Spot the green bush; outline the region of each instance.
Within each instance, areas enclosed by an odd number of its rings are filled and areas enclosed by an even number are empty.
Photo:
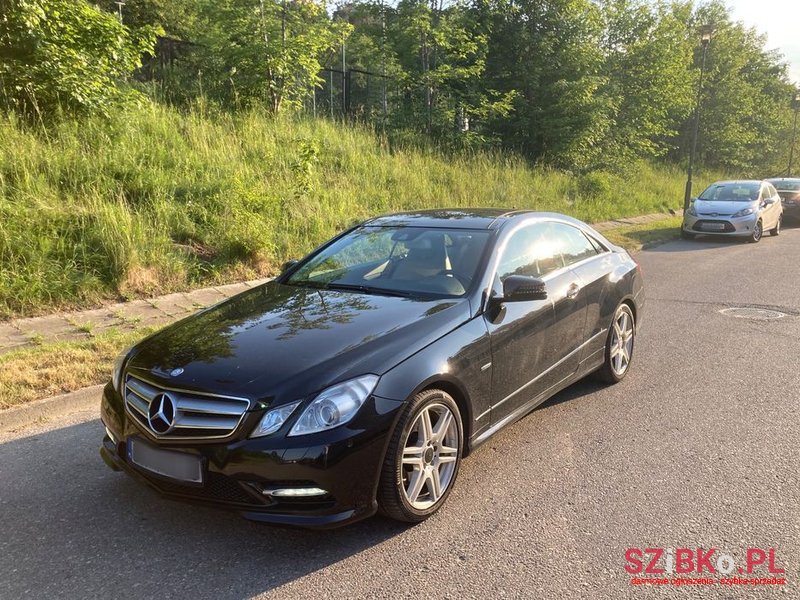
[[[155,30],[148,28],[140,30],[134,35],[113,16],[81,0],[1,0],[0,31],[0,106],[31,116],[48,118],[59,113],[76,114],[99,113],[108,115],[120,101],[133,93],[120,82],[131,73],[139,66],[142,53],[152,50],[155,39]]]

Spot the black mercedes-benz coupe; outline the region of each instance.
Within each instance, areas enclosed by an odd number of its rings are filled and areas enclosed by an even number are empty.
[[[629,371],[644,300],[642,276],[633,258],[584,223],[558,214],[493,210],[437,210],[378,217],[342,233],[300,261],[288,263],[277,278],[165,328],[123,353],[103,394],[101,415],[106,431],[100,454],[111,468],[125,471],[169,498],[209,503],[237,510],[248,519],[309,527],[333,527],[368,517],[377,511],[406,522],[421,521],[443,506],[454,485],[462,458],[498,431],[567,386],[593,372],[609,383],[619,382]]]

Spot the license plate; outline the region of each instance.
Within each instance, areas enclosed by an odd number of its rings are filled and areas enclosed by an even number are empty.
[[[724,230],[725,228],[725,224],[723,223],[703,223],[702,225],[702,229],[709,230]]]
[[[137,466],[152,473],[175,480],[194,483],[203,483],[203,470],[202,459],[197,456],[185,453],[159,449],[152,446],[139,439],[130,438],[128,442],[128,453],[130,461]]]

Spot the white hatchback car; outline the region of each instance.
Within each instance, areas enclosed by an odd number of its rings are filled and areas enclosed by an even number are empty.
[[[685,239],[692,239],[697,235],[716,235],[746,237],[750,242],[759,242],[765,230],[774,235],[780,234],[783,211],[780,197],[774,186],[768,182],[755,180],[721,181],[709,186],[698,198],[694,199],[688,210],[684,214],[681,236]]]

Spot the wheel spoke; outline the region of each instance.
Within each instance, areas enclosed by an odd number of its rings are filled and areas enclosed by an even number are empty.
[[[433,440],[433,433],[429,410],[425,409],[420,415],[420,432],[423,442],[427,444],[429,442]]]
[[[439,452],[439,463],[444,464],[456,462],[458,455],[458,451],[456,448],[446,447],[443,446]]]
[[[441,486],[441,482],[440,475],[438,469],[434,468],[430,470],[428,480],[429,484],[428,486],[430,497],[431,502],[435,503],[440,498],[442,493]]]
[[[413,473],[409,475],[409,484],[406,491],[407,497],[411,503],[417,502],[419,496],[426,481],[427,475],[423,469],[413,471]]]
[[[404,448],[402,460],[402,464],[416,467],[420,469],[424,467],[423,455],[424,447],[414,446]]]
[[[435,441],[442,442],[447,434],[448,430],[453,422],[453,416],[450,411],[446,411],[440,418],[433,433],[433,440]]]

